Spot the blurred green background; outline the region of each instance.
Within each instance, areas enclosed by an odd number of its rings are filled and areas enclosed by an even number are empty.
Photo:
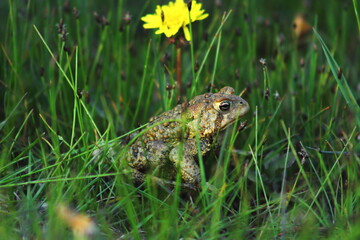
[[[59,223],[56,205],[61,201],[96,219],[99,230],[97,238],[229,238],[260,239],[289,238],[308,239],[327,238],[356,239],[359,235],[359,150],[359,115],[358,108],[360,92],[359,78],[360,74],[359,23],[356,14],[360,4],[357,0],[303,1],[224,0],[200,1],[210,17],[193,23],[193,57],[189,43],[182,48],[182,95],[176,90],[176,48],[162,35],[155,35],[153,30],[143,30],[141,17],[154,12],[157,4],[167,4],[169,1],[53,1],[9,0],[0,2],[0,95],[1,99],[0,114],[0,235],[9,238],[31,238],[74,237],[64,224]],[[245,117],[248,126],[240,132],[229,130],[228,144],[204,158],[207,181],[224,190],[222,194],[200,191],[191,202],[183,193],[154,189],[151,184],[139,187],[124,183],[121,173],[121,152],[111,161],[94,159],[92,153],[101,142],[111,143],[126,142],[126,138],[121,136],[147,122],[150,117],[172,108],[179,103],[210,90],[215,91],[224,86],[231,86],[249,102],[252,111]],[[319,33],[339,67],[336,76],[331,72],[330,67],[318,38],[314,34],[312,27]],[[353,106],[345,101],[349,94],[342,92],[339,82],[345,81],[355,98]],[[197,82],[193,79],[192,68],[196,71]],[[224,15],[229,16],[225,22],[221,21]],[[260,59],[265,59],[266,64],[261,64]]]

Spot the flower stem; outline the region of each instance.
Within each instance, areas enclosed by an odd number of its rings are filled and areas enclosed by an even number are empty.
[[[177,85],[179,93],[179,95],[180,97],[182,93],[181,89],[182,91],[181,87],[182,83],[181,74],[181,47],[176,47],[176,73]]]

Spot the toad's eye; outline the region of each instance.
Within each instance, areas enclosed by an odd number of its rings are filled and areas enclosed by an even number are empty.
[[[231,102],[229,101],[222,101],[219,105],[219,109],[224,112],[229,110],[231,106]]]

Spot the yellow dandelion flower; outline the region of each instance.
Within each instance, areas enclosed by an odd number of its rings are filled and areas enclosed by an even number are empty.
[[[157,29],[155,34],[160,34],[164,33],[168,37],[174,36],[182,27],[186,41],[190,41],[190,34],[189,30],[187,26],[190,22],[189,17],[189,10],[187,4],[182,0],[177,0],[174,2],[170,1],[168,5],[157,6],[154,14],[148,14],[140,19],[145,22],[143,26],[146,29]],[[205,19],[209,15],[203,12],[206,10],[201,9],[202,4],[195,1],[192,1],[190,13],[191,22]]]

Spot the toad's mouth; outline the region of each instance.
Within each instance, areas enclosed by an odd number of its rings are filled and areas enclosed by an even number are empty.
[[[238,118],[232,119],[231,120],[226,123],[228,124],[225,124],[222,128],[221,126],[221,130],[224,130],[235,122],[239,120],[240,118],[239,116]]]

